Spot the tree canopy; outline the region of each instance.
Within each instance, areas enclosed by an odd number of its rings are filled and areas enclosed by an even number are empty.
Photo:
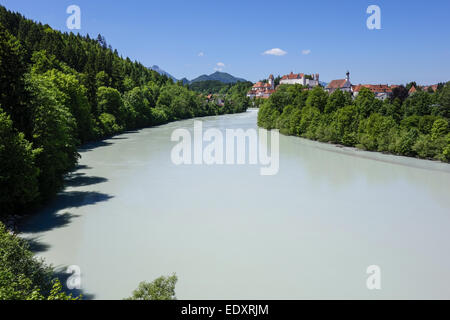
[[[449,116],[448,112],[450,107],[450,82],[433,92],[420,91],[409,95],[405,87],[395,88],[392,97],[381,102],[368,88],[363,88],[354,100],[349,93],[345,93],[338,90],[329,94],[319,87],[310,90],[297,85],[287,87],[282,86],[268,99],[261,106],[258,117],[258,125],[268,129],[278,129],[285,134],[295,135],[315,140],[357,147],[365,150],[391,153],[401,155],[431,159],[449,162],[450,149]]]

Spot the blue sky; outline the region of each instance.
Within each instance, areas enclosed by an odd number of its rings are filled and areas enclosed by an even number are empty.
[[[208,0],[174,1],[130,0],[126,1],[86,0],[0,0],[0,4],[29,18],[46,23],[58,30],[69,31],[66,26],[66,8],[73,3],[81,8],[82,22],[80,33],[95,36],[99,33],[105,36],[107,41],[122,54],[150,66],[156,64],[178,78],[186,77],[190,79],[202,74],[209,74],[218,69],[254,81],[265,78],[271,73],[277,75],[291,72],[320,73],[322,82],[342,78],[349,69],[353,83],[405,83],[414,80],[422,84],[431,84],[450,80],[450,0],[424,1],[402,0],[306,1],[302,0],[286,1]],[[369,5],[378,5],[381,9],[381,30],[369,30],[365,24],[369,15],[365,12]],[[266,55],[262,52],[278,47],[287,53],[282,56]]]

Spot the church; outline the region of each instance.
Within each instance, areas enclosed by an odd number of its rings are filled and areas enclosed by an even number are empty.
[[[344,92],[348,92],[352,93],[352,85],[350,81],[350,72],[346,72],[346,77],[347,78],[343,79],[334,80],[329,83],[325,89],[330,93],[330,94],[339,89]]]

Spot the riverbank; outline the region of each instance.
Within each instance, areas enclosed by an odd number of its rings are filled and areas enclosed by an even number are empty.
[[[409,157],[379,152],[362,150],[355,147],[351,147],[329,143],[321,142],[296,136],[285,135],[299,140],[305,145],[323,150],[347,155],[382,162],[412,167],[414,168],[421,169],[445,172],[450,173],[450,164],[441,161]]]

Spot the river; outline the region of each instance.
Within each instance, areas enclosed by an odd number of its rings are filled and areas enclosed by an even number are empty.
[[[280,136],[280,157],[279,174],[272,176],[261,176],[259,165],[221,166],[175,165],[169,159],[174,143],[169,140],[174,129],[181,128],[192,130],[194,120],[185,120],[121,135],[83,148],[78,169],[66,179],[66,187],[51,204],[29,220],[24,227],[23,236],[31,240],[34,251],[61,272],[74,264],[81,269],[81,293],[91,299],[121,299],[129,296],[141,281],[151,281],[160,276],[176,273],[179,279],[176,290],[178,299],[420,299],[425,298],[450,299],[450,166],[429,161],[362,152],[309,141],[295,137]],[[202,118],[204,128],[256,128],[257,111],[251,110],[243,114]],[[379,266],[381,290],[368,290],[366,283],[368,266]]]

